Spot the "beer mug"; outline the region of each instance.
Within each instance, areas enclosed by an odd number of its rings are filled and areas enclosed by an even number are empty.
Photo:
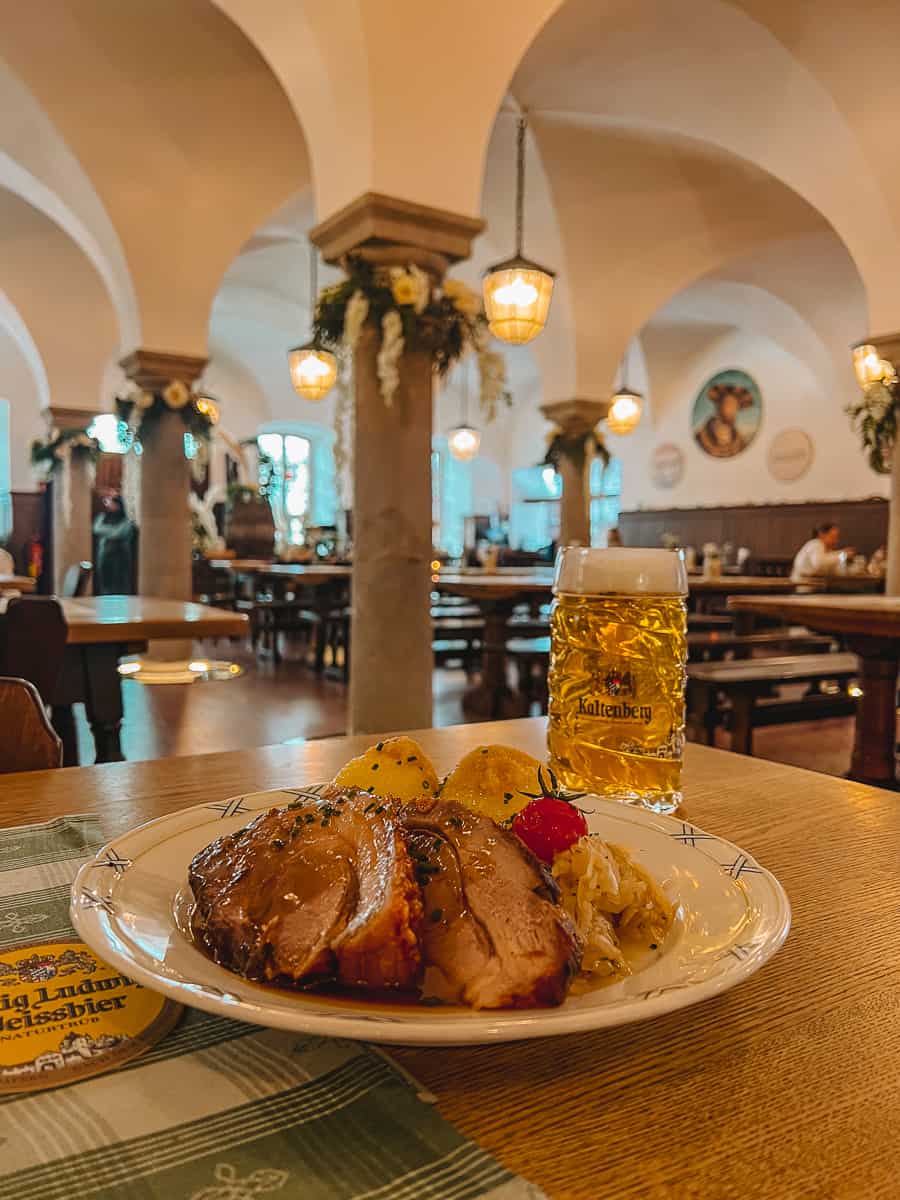
[[[572,548],[559,550],[555,571],[550,653],[548,747],[552,768],[566,787],[642,805],[659,812],[672,812],[680,803],[685,718],[687,577],[681,554],[668,550]]]

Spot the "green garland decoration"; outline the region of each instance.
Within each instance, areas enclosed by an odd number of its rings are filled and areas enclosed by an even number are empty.
[[[120,420],[126,423],[133,441],[142,441],[151,435],[165,412],[175,412],[180,416],[185,426],[185,430],[198,439],[209,440],[215,423],[214,419],[206,412],[196,406],[200,397],[190,391],[185,384],[176,380],[164,389],[156,391],[136,390],[125,397],[117,397],[115,401],[116,414]]]
[[[867,386],[858,400],[848,405],[846,411],[850,418],[852,427],[860,435],[863,449],[866,453],[872,470],[880,474],[889,474],[897,436],[897,409],[900,402],[900,383],[895,379],[889,383],[874,383]]]
[[[87,427],[54,432],[45,440],[37,439],[32,442],[30,453],[31,466],[42,471],[51,476],[61,465],[66,454],[83,455],[89,458],[95,464],[101,452],[100,442],[88,433]]]
[[[481,375],[481,408],[487,420],[492,420],[500,403],[511,405],[513,399],[506,387],[505,364],[502,355],[490,350],[488,325],[479,296],[460,280],[450,279],[435,287],[429,275],[414,265],[390,268],[375,265],[357,256],[349,256],[343,264],[347,278],[319,292],[313,322],[313,344],[339,354],[354,349],[362,328],[375,328],[383,339],[378,368],[384,399],[390,405],[395,384],[389,381],[391,370],[391,347],[399,348],[398,356],[408,350],[429,353],[436,373],[442,379],[468,351],[476,354]]]
[[[568,435],[560,431],[552,435],[548,443],[546,454],[541,465],[552,465],[558,472],[561,459],[565,457],[579,470],[583,472],[589,448],[593,450],[594,455],[602,460],[605,468],[609,463],[610,455],[600,434],[592,430],[580,435]]]

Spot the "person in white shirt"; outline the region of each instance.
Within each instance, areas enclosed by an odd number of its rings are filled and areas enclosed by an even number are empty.
[[[839,527],[835,522],[827,521],[817,527],[813,537],[801,547],[794,559],[791,575],[791,579],[796,582],[801,582],[811,577],[834,574],[842,560],[852,557],[855,552],[851,546],[839,551],[840,531]]]

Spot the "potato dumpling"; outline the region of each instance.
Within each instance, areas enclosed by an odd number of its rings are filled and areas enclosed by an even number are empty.
[[[530,802],[530,797],[524,793],[539,793],[538,771],[543,765],[540,761],[517,749],[501,745],[489,745],[479,747],[465,755],[447,777],[441,790],[441,799],[458,802],[481,814],[500,822],[513,816]]]
[[[352,759],[335,775],[334,784],[343,787],[356,787],[381,797],[391,797],[407,802],[435,795],[438,789],[439,781],[434,765],[416,741],[404,736],[399,736],[380,741],[358,757]]]

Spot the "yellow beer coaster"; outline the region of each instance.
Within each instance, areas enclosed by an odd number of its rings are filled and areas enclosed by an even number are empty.
[[[74,939],[35,943],[0,952],[0,1093],[40,1090],[65,1084],[114,1068],[144,1052],[173,1028],[183,1012],[182,1006],[130,980],[96,956],[84,943]]]

